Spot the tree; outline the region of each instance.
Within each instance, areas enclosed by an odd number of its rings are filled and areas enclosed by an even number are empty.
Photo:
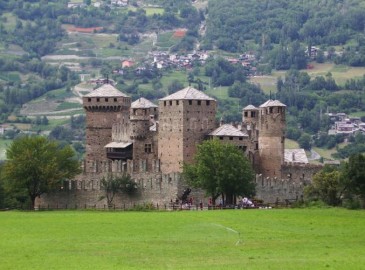
[[[214,202],[219,195],[226,196],[225,204],[233,204],[236,196],[240,195],[251,196],[255,193],[254,174],[248,159],[244,156],[243,152],[235,146],[231,144],[223,144],[219,141],[215,139],[213,140],[208,140],[199,145],[195,157],[195,163],[191,164],[184,164],[183,169],[183,175],[187,182],[194,187],[201,188],[205,190],[209,196],[211,196]]]
[[[353,194],[360,196],[365,202],[365,155],[361,154],[355,154],[350,156],[349,161],[345,164],[344,173],[348,188]]]
[[[298,142],[300,147],[305,149],[306,150],[310,150],[311,148],[311,138],[309,134],[303,133],[305,134],[302,134],[298,140]]]
[[[341,171],[334,168],[325,166],[321,171],[314,175],[311,185],[305,188],[305,192],[306,196],[312,199],[319,199],[328,204],[334,206],[340,205],[342,196],[345,189],[342,183],[341,178]]]
[[[176,80],[174,80],[168,85],[167,90],[168,88],[168,93],[171,94],[172,94],[178,91],[179,90],[183,89],[184,87],[183,83],[182,83],[178,80],[174,79]]]
[[[104,187],[105,192],[105,196],[101,196],[99,200],[106,198],[108,206],[108,208],[112,208],[115,195],[120,192],[125,192],[128,194],[132,194],[136,192],[138,187],[136,183],[131,179],[130,175],[125,174],[120,177],[115,177],[112,175],[108,175],[107,177],[103,177],[101,180],[101,185],[103,189]]]
[[[9,190],[16,192],[22,189],[26,189],[33,209],[36,197],[41,195],[59,186],[62,181],[73,177],[80,172],[80,165],[74,157],[74,152],[70,146],[60,147],[59,143],[50,140],[44,137],[36,136],[32,137],[28,136],[24,136],[13,141],[6,152],[6,161],[4,167],[4,175],[6,180],[6,184]]]

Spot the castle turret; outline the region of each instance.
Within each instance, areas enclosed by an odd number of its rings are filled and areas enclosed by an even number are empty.
[[[105,146],[112,141],[112,128],[117,124],[123,125],[129,123],[129,111],[131,103],[130,97],[121,92],[110,84],[104,84],[104,85],[91,92],[83,97],[83,106],[86,112],[86,138],[85,171],[92,171],[93,162],[105,162],[107,159],[107,155]]]
[[[145,138],[147,134],[150,130],[150,126],[154,124],[155,117],[158,106],[154,104],[148,100],[144,98],[139,98],[131,104],[130,116],[131,128],[131,136],[130,134],[131,139],[141,139]]]
[[[259,111],[259,123],[258,127],[259,131],[258,146],[260,158],[260,170],[264,177],[281,177],[281,167],[284,163],[284,153],[285,131],[286,124],[285,119],[285,109],[286,105],[277,100],[269,100],[261,105]]]
[[[243,107],[242,116],[242,130],[248,133],[251,139],[251,140],[256,141],[257,139],[257,126],[259,113],[259,109],[252,105],[249,105],[244,108]]]
[[[256,125],[258,121],[258,113],[259,109],[252,105],[249,105],[244,108],[243,107],[242,116],[242,122],[248,124],[252,124]]]
[[[191,87],[187,87],[171,95],[159,100],[159,122],[158,139],[159,143],[158,152],[158,156],[161,162],[161,169],[163,173],[180,172],[184,162],[192,162],[196,151],[196,145],[202,142],[205,136],[215,129],[216,100],[197,90]]]
[[[158,113],[158,106],[148,100],[144,98],[140,98],[135,101],[131,104],[130,119],[130,138],[133,142],[133,160],[139,160],[141,159],[146,160],[157,159],[157,149],[158,145],[156,129],[152,129],[156,124],[156,120]]]

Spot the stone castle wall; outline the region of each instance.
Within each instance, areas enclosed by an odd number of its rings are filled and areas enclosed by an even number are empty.
[[[108,205],[106,199],[100,199],[105,195],[105,191],[101,186],[100,182],[103,177],[107,177],[107,173],[86,173],[81,175],[75,180],[69,181],[65,181],[63,186],[59,190],[41,195],[36,201],[36,206],[55,208],[73,208],[77,207],[82,208],[91,208],[89,207],[103,208]],[[121,208],[123,204],[129,207],[134,204],[152,203],[161,205],[169,205],[171,201],[175,201],[178,196],[180,191],[178,188],[182,180],[179,173],[171,174],[151,173],[147,173],[131,174],[133,180],[139,185],[136,193],[132,195],[121,193],[116,194],[113,201],[117,208]]]
[[[138,185],[138,191],[135,195],[117,194],[113,202],[120,209],[124,204],[128,207],[134,204],[153,203],[154,205],[159,204],[160,206],[167,205],[180,199],[185,189],[189,187],[179,173],[163,174],[159,171],[159,167],[155,166],[155,172],[143,171],[143,167],[138,171],[133,171],[134,166],[132,160],[123,166],[118,162],[112,162],[103,166],[99,167],[99,171],[94,173],[84,173],[78,176],[78,178],[72,181],[66,181],[63,186],[57,191],[46,194],[37,199],[36,204],[44,207],[48,206],[51,208],[66,208],[85,207],[83,206],[102,208],[107,204],[106,199],[100,200],[100,197],[105,196],[105,192],[100,185],[100,180],[104,177],[111,173],[116,176],[129,172],[132,178]],[[256,194],[255,198],[263,200],[266,203],[281,203],[290,202],[302,199],[304,189],[311,181],[312,176],[322,168],[322,165],[300,164],[293,164],[287,163],[283,165],[282,170],[286,177],[265,177],[261,174],[256,175]],[[207,206],[209,199],[201,189],[193,189],[188,198],[193,198],[193,205],[197,204],[201,201]],[[157,159],[154,163],[160,163]]]
[[[287,200],[291,201],[298,200],[303,198],[304,187],[310,184],[312,179],[313,175],[323,168],[322,165],[307,164],[289,163],[285,163],[282,167],[282,177],[266,177],[261,174],[256,175],[256,197],[262,200],[267,203],[284,202]]]

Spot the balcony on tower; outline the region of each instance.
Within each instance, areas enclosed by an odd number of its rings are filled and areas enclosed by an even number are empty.
[[[107,158],[113,160],[123,160],[125,161],[133,158],[133,143],[131,142],[111,142],[105,146]]]

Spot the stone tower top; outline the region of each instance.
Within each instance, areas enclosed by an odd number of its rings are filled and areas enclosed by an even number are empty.
[[[260,108],[271,107],[286,107],[286,105],[282,103],[278,100],[271,100],[271,99],[267,101],[261,105],[260,104]]]
[[[204,93],[190,86],[161,99],[160,100],[160,101],[173,100],[210,100],[215,101],[215,99],[210,97]]]
[[[131,104],[131,108],[134,109],[145,109],[151,108],[155,108],[159,107],[150,101],[142,97],[138,99]]]
[[[258,110],[258,108],[256,108],[256,107],[252,105],[250,105],[246,106],[244,109],[243,107],[243,111],[250,110],[250,111],[253,110]]]
[[[84,96],[85,97],[125,97],[129,97],[129,96],[120,91],[113,86],[109,84],[105,84],[90,93]]]

